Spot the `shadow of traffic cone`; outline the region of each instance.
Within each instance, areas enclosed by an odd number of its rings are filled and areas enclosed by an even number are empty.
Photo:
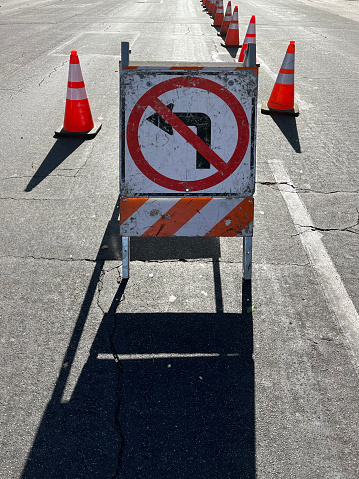
[[[239,7],[235,6],[231,20],[229,25],[227,34],[225,39],[225,43],[224,46],[229,47],[238,47],[240,46],[239,41],[239,34],[238,13],[238,8]]]
[[[239,62],[243,62],[245,57],[245,52],[247,49],[249,43],[256,43],[256,31],[255,22],[255,18],[254,14],[251,18],[246,34],[238,60]]]
[[[232,15],[231,6],[231,0],[229,0],[227,5],[226,10],[221,27],[219,34],[221,36],[226,36],[228,30]]]
[[[65,112],[63,127],[55,132],[55,136],[61,136],[82,138],[89,139],[93,138],[101,128],[101,124],[95,124],[93,120],[89,103],[86,92],[77,51],[71,51],[70,60],[67,92]]]
[[[216,13],[214,19],[213,26],[221,26],[223,22],[224,15],[223,10],[223,0],[217,0],[217,6]]]
[[[291,40],[289,45],[280,70],[277,77],[276,81],[268,102],[262,104],[261,111],[264,114],[276,114],[298,116],[299,114],[299,110],[298,105],[294,103],[294,74],[295,52],[295,42]]]

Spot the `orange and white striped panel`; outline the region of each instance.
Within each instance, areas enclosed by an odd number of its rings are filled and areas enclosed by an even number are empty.
[[[120,204],[120,235],[125,236],[145,236],[149,237],[172,236],[211,236],[218,237],[253,236],[253,217],[254,207],[253,198],[170,198],[122,198]]]

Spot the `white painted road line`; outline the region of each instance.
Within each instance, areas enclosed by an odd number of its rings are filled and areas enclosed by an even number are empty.
[[[283,198],[285,201],[294,224],[312,266],[315,270],[317,274],[319,282],[326,297],[329,307],[333,310],[352,356],[353,363],[358,375],[359,373],[359,316],[337,271],[334,264],[325,247],[321,239],[322,235],[320,232],[312,230],[311,226],[313,222],[307,209],[302,200],[296,191],[290,178],[287,173],[283,164],[280,160],[269,160],[269,164]]]
[[[59,50],[60,51],[65,47],[71,44],[71,45],[75,44],[76,41],[86,33],[84,32],[80,32],[79,34],[75,35],[68,40],[64,42],[59,45],[54,49],[49,52],[48,51],[48,55],[55,55],[59,54]],[[69,56],[68,52],[67,54],[66,52],[66,56]]]

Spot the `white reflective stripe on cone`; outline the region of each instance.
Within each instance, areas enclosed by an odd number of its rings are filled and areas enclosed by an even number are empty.
[[[277,78],[276,83],[282,84],[286,84],[291,85],[289,84],[294,84],[294,74],[289,74],[279,73]]]
[[[69,72],[68,81],[73,82],[79,82],[83,81],[83,78],[81,69],[80,64],[70,64]]]
[[[67,99],[70,100],[82,100],[87,99],[87,96],[85,87],[81,88],[68,88],[67,91]]]
[[[286,53],[285,57],[283,61],[282,66],[281,68],[286,69],[294,69],[294,66],[295,54],[291,53]]]

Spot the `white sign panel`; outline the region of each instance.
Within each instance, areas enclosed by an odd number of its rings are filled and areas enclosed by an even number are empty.
[[[251,196],[254,191],[256,107],[257,103],[257,73],[250,69],[232,67],[206,67],[194,70],[159,67],[132,67],[121,74],[121,196],[128,197],[144,196],[199,195],[208,194],[212,196]]]

